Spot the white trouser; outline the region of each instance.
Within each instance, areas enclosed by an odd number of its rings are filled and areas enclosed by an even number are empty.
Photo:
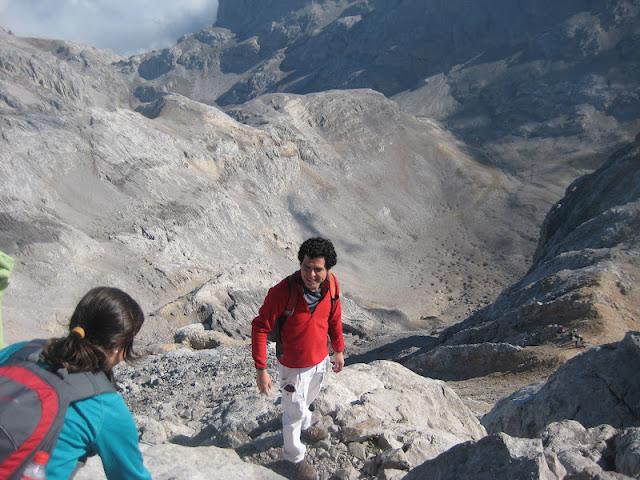
[[[301,431],[311,427],[312,413],[308,408],[319,394],[329,363],[329,357],[327,357],[315,366],[304,368],[291,368],[278,364],[280,380],[280,387],[282,394],[283,416],[282,420],[283,426],[283,459],[296,463],[304,459],[306,448],[300,440]]]

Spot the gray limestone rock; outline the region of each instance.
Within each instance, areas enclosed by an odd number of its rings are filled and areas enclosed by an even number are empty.
[[[151,56],[150,56],[141,62],[138,67],[138,72],[140,76],[146,80],[153,80],[170,71],[173,67],[174,57],[170,49],[165,49]]]
[[[603,344],[622,339],[627,331],[640,326],[640,294],[635,287],[640,271],[640,237],[636,233],[640,224],[640,143],[633,143],[617,152],[596,172],[578,179],[567,188],[566,195],[549,212],[542,229],[534,262],[529,271],[521,280],[503,292],[493,304],[475,313],[464,321],[446,330],[441,336],[443,343],[450,345],[489,342],[507,342],[521,346],[550,345],[560,356],[571,356],[580,352],[585,345]]]
[[[407,469],[439,454],[458,443],[480,438],[485,434],[483,427],[457,396],[441,381],[423,378],[395,362],[379,361],[370,365],[358,364],[349,366],[339,374],[329,373],[324,388],[314,405],[314,418],[330,432],[328,442],[309,447],[309,458],[321,472],[362,470],[368,461],[373,477],[385,469]],[[271,397],[258,396],[255,384],[255,372],[248,358],[247,347],[221,346],[213,350],[194,351],[182,350],[149,357],[134,367],[119,366],[116,372],[119,384],[128,403],[136,413],[153,419],[163,427],[173,442],[193,446],[213,445],[234,448],[247,461],[267,465],[277,462],[281,454],[281,446],[279,392]],[[270,368],[277,386],[277,373]],[[274,359],[270,349],[270,365]]]
[[[636,332],[629,332],[623,341],[591,349],[569,361],[554,374],[546,383],[519,391],[499,402],[488,414],[483,417],[482,422],[489,432],[505,432],[513,436],[532,437],[538,436],[549,423],[566,419],[576,420],[586,427],[608,424],[616,428],[632,427],[640,425],[640,389],[637,379],[637,372],[640,367],[640,335]]]
[[[219,448],[214,446],[202,447],[188,447],[172,444],[161,444],[143,448],[143,453],[145,464],[155,480],[226,480],[230,478],[240,478],[250,480],[281,480],[285,478],[266,468],[244,462],[233,450]],[[81,480],[100,480],[105,478],[99,457],[91,457],[87,465],[79,470],[74,478]]]
[[[402,470],[392,469],[384,469],[378,474],[377,479],[382,480],[399,480],[405,477],[406,471]]]
[[[618,434],[615,439],[615,450],[616,448],[615,463],[616,471],[634,478],[640,477],[640,428],[635,427],[626,429]]]
[[[508,206],[501,190],[518,187],[508,177],[471,158],[441,126],[403,114],[395,103],[372,91],[330,92],[303,97],[278,95],[238,108],[234,113],[244,124],[217,109],[175,94],[163,93],[149,119],[125,107],[126,77],[103,88],[107,92],[122,87],[110,102],[66,103],[63,117],[52,112],[38,83],[1,71],[2,78],[35,101],[22,116],[4,115],[0,166],[6,187],[0,194],[0,245],[24,266],[13,273],[18,289],[5,296],[5,338],[17,341],[25,328],[44,336],[61,333],[73,306],[90,285],[108,283],[130,292],[142,305],[148,317],[139,339],[146,343],[171,343],[176,328],[202,321],[233,338],[246,339],[251,321],[270,286],[297,268],[296,249],[302,238],[319,233],[332,238],[343,256],[336,269],[346,301],[352,299],[345,331],[360,339],[399,329],[421,327],[425,308],[451,321],[488,291],[496,292],[513,277],[520,253],[532,246],[511,222],[487,228],[483,214],[455,216],[458,203],[478,204],[478,210],[492,215]],[[501,258],[471,239],[479,236],[491,243],[511,237],[515,258]],[[12,37],[24,63],[32,50],[45,66],[56,62],[53,53]],[[459,275],[480,270],[484,261],[498,266],[485,276],[487,285],[473,287]],[[73,66],[63,80],[76,78]],[[379,185],[374,196],[368,189],[371,184]],[[65,101],[53,88],[55,101]],[[384,254],[390,248],[398,254]]]
[[[389,469],[400,470],[410,470],[411,465],[405,453],[401,447],[397,449],[387,450],[378,454],[375,460],[378,465],[378,472],[380,469],[385,470]]]
[[[617,430],[608,425],[601,425],[590,428],[585,428],[578,422],[571,420],[566,420],[561,422],[550,424],[542,434],[545,453],[548,458],[555,458],[566,471],[566,478],[605,479],[620,479],[637,478],[637,450],[638,428],[633,428]]]
[[[617,433],[616,429],[608,425],[604,425],[586,429],[578,422],[570,420],[550,424],[541,435],[546,453],[555,455],[566,470],[569,477],[588,471],[601,473],[604,468],[608,469],[612,458],[616,458],[612,440]]]
[[[176,343],[180,343],[193,349],[198,350],[215,348],[221,345],[240,344],[241,342],[219,331],[205,329],[205,325],[199,323],[186,326],[177,330],[174,337]]]
[[[475,442],[468,442],[455,446],[434,459],[428,461],[410,471],[402,480],[415,480],[427,478],[434,480],[457,479],[463,480],[467,479],[486,480],[501,478],[532,478],[544,480],[552,480],[564,478],[562,474],[552,471],[547,462],[543,449],[542,442],[538,439],[523,439],[511,437],[503,433],[498,433],[486,437]]]
[[[451,379],[463,379],[483,376],[495,372],[517,372],[529,370],[544,364],[544,360],[530,350],[506,343],[478,343],[476,344],[450,345],[439,346],[427,352],[411,356],[402,361],[404,365],[420,374],[434,378]],[[548,362],[547,367],[553,366],[553,362]]]
[[[258,62],[261,46],[257,37],[252,37],[239,43],[233,47],[225,50],[220,59],[220,67],[223,72],[241,73],[247,70],[253,66]]]
[[[25,287],[18,298],[7,297],[8,318],[22,318],[41,331],[57,333],[83,289],[73,284],[75,278],[116,283],[136,294],[152,313],[236,264],[254,265],[254,257],[268,260],[269,281],[275,281],[293,258],[290,250],[304,237],[319,231],[337,240],[351,258],[344,272],[356,299],[404,314],[410,327],[423,327],[421,318],[440,316],[450,322],[487,303],[499,290],[522,273],[526,257],[532,253],[535,224],[569,178],[600,163],[600,152],[626,139],[636,96],[633,81],[636,5],[627,5],[612,12],[601,4],[550,6],[541,17],[531,2],[467,5],[475,14],[461,16],[457,4],[436,6],[428,16],[419,1],[401,2],[384,9],[374,2],[341,1],[220,4],[220,25],[181,38],[175,47],[126,59],[66,42],[19,38],[2,32],[3,154],[3,178],[11,191],[3,200],[2,247],[26,257],[18,278]],[[272,89],[307,91],[332,87],[375,87],[389,94],[439,74],[432,91],[446,92],[450,101],[439,108],[469,143],[451,134],[437,122],[404,114],[396,104],[370,92],[329,92],[307,96],[268,96],[233,109],[233,115],[255,128],[233,122],[208,104],[241,82],[252,87],[233,102]],[[592,315],[595,310],[568,297],[550,302],[541,299],[545,315]],[[166,341],[173,335],[172,318],[154,318],[155,327],[147,340]],[[609,82],[599,70],[613,52],[622,59],[617,82]],[[510,174],[512,156],[528,158],[514,170],[544,186],[522,193],[523,181]],[[450,51],[449,32],[423,25],[450,18],[459,50]],[[498,120],[517,130],[513,141],[491,138]],[[530,176],[528,153],[545,156],[544,168]],[[50,265],[77,257],[74,271],[54,272]],[[231,74],[219,70],[226,54],[241,63]],[[546,140],[562,127],[572,136],[558,144]],[[376,283],[375,269],[358,270],[382,261],[386,277]],[[591,271],[568,288],[599,280]],[[507,45],[496,43],[496,32],[513,32]],[[52,287],[41,304],[33,301],[44,285]],[[550,70],[569,74],[567,79],[549,78]],[[393,26],[385,37],[377,35],[381,25]],[[243,330],[225,318],[224,330]],[[590,138],[587,152],[575,134]],[[510,343],[532,342],[530,332]],[[241,8],[252,8],[246,19],[237,14]],[[631,218],[622,210],[608,219]],[[567,69],[554,69],[555,61],[567,62]],[[538,111],[543,119],[520,118]],[[495,21],[507,30],[487,28]],[[355,71],[345,63],[362,62]],[[19,305],[35,305],[31,314]],[[20,329],[10,326],[9,339]],[[477,149],[488,138],[493,144]]]
[[[0,113],[24,114],[28,112],[62,115],[79,108],[105,108],[110,110],[128,105],[128,82],[109,65],[121,58],[108,51],[64,41],[36,39],[24,39],[0,31],[0,54],[2,58],[0,65]]]
[[[578,422],[570,420],[550,424],[541,434],[541,438],[531,439],[515,438],[503,433],[494,434],[477,441],[458,445],[434,459],[426,462],[410,472],[404,479],[431,478],[509,478],[622,480],[634,477],[633,469],[635,449],[633,445],[637,438],[637,429],[618,430],[608,425],[601,425],[587,429]],[[620,463],[616,462],[618,458],[626,460]]]
[[[318,233],[332,238],[338,248],[347,345],[357,345],[399,330],[440,328],[472,312],[524,272],[526,259],[533,251],[533,232],[543,213],[574,175],[596,169],[605,153],[638,133],[638,2],[468,2],[460,0],[424,6],[424,2],[222,0],[219,25],[182,37],[174,47],[126,59],[68,42],[19,38],[0,28],[0,247],[18,259],[6,301],[7,338],[17,341],[26,331],[60,335],[76,300],[92,284],[112,284],[131,292],[142,304],[148,318],[139,339],[157,356],[117,369],[120,388],[138,418],[142,442],[159,444],[143,449],[154,478],[280,478],[255,463],[275,469],[281,445],[278,397],[259,397],[246,344],[251,322],[269,286],[298,267],[295,251],[301,239]],[[628,334],[623,342],[594,348],[571,361],[547,382],[506,398],[483,420],[490,430],[544,439],[516,439],[502,433],[486,437],[484,428],[445,383],[416,375],[393,361],[350,365],[339,375],[330,375],[313,413],[332,435],[308,451],[322,478],[398,478],[400,469],[421,465],[406,478],[496,478],[619,478],[638,475],[638,343],[637,334]],[[619,340],[638,325],[639,148],[637,139],[592,174],[576,180],[546,217],[531,270],[493,304],[441,335],[445,344],[424,356],[403,352],[416,370],[460,377],[538,367],[548,344],[569,356],[586,346]],[[397,103],[372,90],[328,91],[305,95],[262,93],[370,87],[396,97]],[[78,478],[101,478],[95,461]],[[173,338],[201,351],[177,348]],[[212,104],[236,104],[253,99],[222,111]]]
[[[151,445],[166,443],[168,436],[164,426],[162,423],[150,417],[143,415],[136,415],[135,420],[138,427],[140,442]]]

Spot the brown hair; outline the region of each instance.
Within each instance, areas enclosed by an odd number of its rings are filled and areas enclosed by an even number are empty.
[[[71,373],[80,372],[94,372],[103,371],[110,376],[112,371],[106,355],[116,349],[123,350],[125,360],[130,360],[136,357],[133,351],[133,340],[144,322],[144,315],[138,303],[126,293],[116,288],[106,287],[96,287],[85,294],[76,307],[69,324],[69,334],[65,337],[50,340],[43,349],[43,357],[52,367],[65,368]]]

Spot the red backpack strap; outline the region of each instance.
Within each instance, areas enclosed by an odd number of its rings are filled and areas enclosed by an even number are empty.
[[[281,316],[287,318],[291,317],[294,313],[298,298],[297,293],[297,288],[298,284],[295,273],[287,277],[288,283],[289,296],[287,305]]]
[[[329,317],[330,318],[333,316],[335,309],[338,298],[339,300],[339,295],[338,290],[339,288],[337,279],[332,272],[328,272],[329,288],[330,297],[331,301],[331,307]]]
[[[268,340],[276,342],[276,355],[278,359],[283,355],[282,345],[282,338],[281,334],[282,328],[287,319],[293,315],[298,299],[297,291],[299,283],[295,273],[287,277],[288,290],[289,296],[287,306],[280,316],[276,320],[276,324],[271,332],[268,333]]]

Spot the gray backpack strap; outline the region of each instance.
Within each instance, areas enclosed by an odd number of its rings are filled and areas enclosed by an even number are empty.
[[[41,339],[36,339],[30,341],[23,347],[18,350],[11,355],[10,359],[13,360],[26,361],[37,362],[39,358],[41,351],[47,340]]]
[[[45,376],[52,385],[56,386],[59,393],[69,403],[88,398],[102,393],[115,392],[115,387],[104,372],[94,372],[68,373],[66,369],[60,369],[54,372],[45,369],[48,373],[40,374]],[[37,339],[31,341],[13,354],[10,358],[13,361],[18,361],[36,363],[40,360],[40,353],[47,340],[41,339]]]
[[[116,388],[104,372],[91,372],[69,373],[64,369],[61,369],[56,372],[62,379],[65,385],[62,393],[69,404],[70,403],[85,399],[104,393],[116,392]]]

